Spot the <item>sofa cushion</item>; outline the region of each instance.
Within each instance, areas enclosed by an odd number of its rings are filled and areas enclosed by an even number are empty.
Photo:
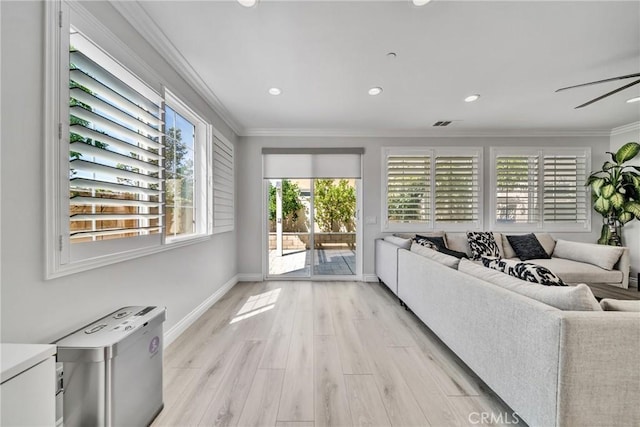
[[[560,278],[547,268],[533,263],[519,262],[514,260],[504,259],[491,259],[482,257],[482,262],[484,266],[505,273],[522,280],[547,286],[567,286]]]
[[[448,232],[446,235],[446,241],[448,249],[454,250],[459,252],[463,252],[470,256],[471,254],[467,238],[466,233],[460,232]]]
[[[410,249],[412,242],[412,240],[394,236],[384,236],[384,241],[388,242],[397,246],[403,249]]]
[[[506,236],[506,240],[514,250],[518,258],[523,261],[534,259],[545,259],[552,258],[547,253],[534,234],[530,233],[531,234],[519,235],[512,235]]]
[[[474,260],[480,260],[483,256],[488,257],[500,257],[500,250],[493,233],[491,232],[467,232],[467,238],[471,252],[471,258]]]
[[[435,237],[441,237],[445,236],[445,235],[444,231],[433,231],[429,232],[425,231],[424,232],[420,232],[418,233],[424,236]],[[399,237],[407,239],[415,239],[416,235],[416,233],[394,233],[393,235],[397,237]]]
[[[600,301],[600,305],[604,311],[615,311],[636,312],[640,312],[640,300],[623,300],[611,299],[605,298]]]
[[[438,250],[442,248],[446,248],[446,244],[443,236],[427,236],[419,234],[416,234],[414,241],[420,245],[429,247],[432,246],[426,243],[432,243]]]
[[[539,286],[516,278],[492,269],[486,268],[471,261],[461,259],[458,270],[493,284],[539,301],[562,310],[577,311],[603,311],[588,286],[584,284],[579,284],[575,286]]]
[[[460,259],[456,258],[456,257],[444,254],[437,251],[420,245],[414,242],[411,247],[411,251],[417,254],[433,260],[451,268],[457,269]]]
[[[591,264],[567,259],[553,257],[550,259],[538,259],[530,261],[545,267],[552,271],[566,283],[570,284],[581,283],[622,283],[623,277],[623,273],[618,270],[606,270]]]
[[[462,252],[454,250],[447,248],[438,248],[437,250],[442,253],[448,255],[453,256],[459,259],[464,258],[468,258],[468,255],[464,252]]]
[[[612,270],[624,251],[624,247],[611,246],[561,240],[559,239],[556,244],[552,257],[562,258],[571,260],[584,262],[598,266],[606,270]]]
[[[548,233],[534,233],[537,239],[544,249],[547,254],[551,256],[555,247],[555,241],[552,236]],[[502,258],[513,258],[517,257],[517,256],[513,248],[509,242],[508,237],[503,235],[502,241],[504,254]]]

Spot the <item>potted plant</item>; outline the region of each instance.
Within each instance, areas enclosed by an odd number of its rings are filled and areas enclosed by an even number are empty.
[[[600,170],[591,174],[585,185],[591,187],[593,204],[595,210],[603,216],[603,225],[598,244],[621,246],[621,226],[634,219],[640,219],[640,166],[624,165],[640,153],[640,145],[636,142],[628,142],[618,149],[617,153],[607,152],[611,157],[611,161],[606,161]]]

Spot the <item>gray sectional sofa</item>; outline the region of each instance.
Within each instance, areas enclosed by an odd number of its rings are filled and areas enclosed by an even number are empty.
[[[551,287],[528,283],[467,260],[452,260],[445,254],[421,253],[421,248],[402,246],[381,239],[376,241],[376,271],[379,278],[454,352],[530,426],[640,426],[640,369],[637,364],[640,353],[640,312],[603,311],[585,284],[569,287]],[[446,240],[450,248],[454,239]]]

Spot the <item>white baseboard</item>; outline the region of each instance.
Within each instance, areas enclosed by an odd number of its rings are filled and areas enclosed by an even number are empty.
[[[164,348],[166,348],[202,315],[215,303],[223,297],[239,280],[238,275],[235,275],[215,292],[192,311],[179,321],[169,330],[164,333]]]
[[[238,281],[239,282],[259,282],[263,280],[263,277],[261,273],[243,273],[237,275]]]
[[[379,280],[376,274],[366,274],[364,275],[363,276],[363,281],[366,282],[378,282]]]

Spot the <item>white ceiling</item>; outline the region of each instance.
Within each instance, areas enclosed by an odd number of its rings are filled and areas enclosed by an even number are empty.
[[[607,83],[560,93],[553,92],[560,87],[632,73],[640,72],[640,1],[613,2],[609,1],[510,1],[434,1],[420,8],[407,1],[262,1],[254,8],[245,8],[233,1],[141,1],[140,5],[222,105],[241,134],[292,132],[323,133],[331,132],[428,133],[437,120],[454,120],[446,131],[488,132],[526,130],[548,132],[607,130],[640,120],[640,103],[629,104],[624,101],[640,94],[640,84],[578,111],[574,107],[633,80]],[[375,85],[385,88],[381,96],[371,97],[366,91]],[[477,92],[483,97],[475,103],[464,103],[463,98]],[[282,96],[270,96],[269,87],[282,88]],[[396,59],[387,58],[388,51],[397,53]],[[157,40],[149,41],[164,50]]]

